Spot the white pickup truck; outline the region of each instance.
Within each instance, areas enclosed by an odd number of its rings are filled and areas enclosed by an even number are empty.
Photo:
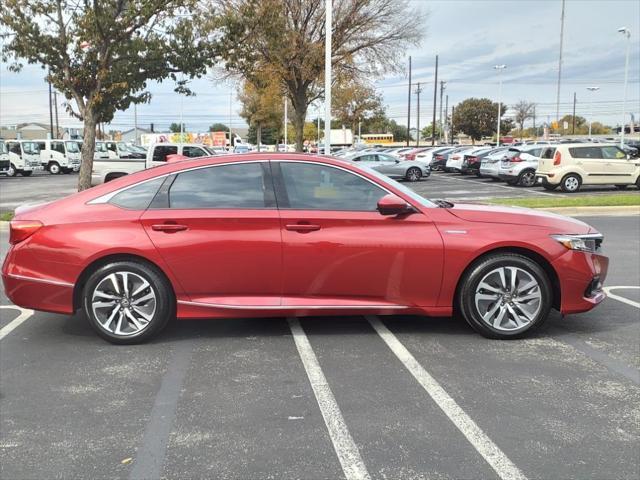
[[[148,168],[166,163],[168,155],[181,155],[192,158],[217,155],[209,147],[199,144],[186,144],[158,143],[153,144],[148,147],[146,159],[133,159],[129,158],[109,159],[94,159],[92,173],[92,185],[96,185],[110,181],[116,178]]]

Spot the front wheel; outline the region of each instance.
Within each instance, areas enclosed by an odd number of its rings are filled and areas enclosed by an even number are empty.
[[[407,170],[406,175],[406,180],[411,182],[415,182],[420,180],[422,176],[422,173],[420,169],[416,167],[412,167]]]
[[[89,322],[99,336],[114,344],[128,344],[144,342],[161,331],[175,312],[175,298],[169,282],[155,267],[142,263],[130,261],[121,261],[108,264],[96,270],[89,278],[84,287],[83,296],[84,311]]]
[[[518,338],[543,324],[548,317],[552,305],[553,295],[550,282],[544,270],[535,262],[527,257],[517,254],[506,253],[491,255],[477,262],[462,279],[458,297],[458,305],[463,317],[474,329],[487,338],[502,339]]]
[[[48,169],[50,173],[56,175],[61,173],[61,168],[59,164],[55,162],[53,162],[49,164]]]
[[[17,173],[17,171],[16,167],[12,164],[10,164],[10,166],[6,173],[7,177],[15,177]]]

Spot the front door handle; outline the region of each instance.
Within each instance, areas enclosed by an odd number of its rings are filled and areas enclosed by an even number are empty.
[[[295,231],[303,233],[308,232],[310,232],[320,230],[321,227],[319,225],[305,224],[287,224],[286,226],[285,224],[285,229],[289,231]]]
[[[189,228],[185,225],[176,224],[172,223],[166,223],[164,224],[156,224],[151,227],[153,231],[156,231],[168,233],[173,233],[186,230]]]

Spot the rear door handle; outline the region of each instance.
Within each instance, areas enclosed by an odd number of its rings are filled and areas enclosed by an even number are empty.
[[[167,224],[156,224],[151,226],[152,230],[162,232],[168,233],[172,233],[186,230],[189,228],[185,225],[173,224],[165,223]]]
[[[289,225],[285,225],[285,229],[289,231],[306,232],[308,232],[320,230],[321,227],[319,225],[305,224],[287,224]]]

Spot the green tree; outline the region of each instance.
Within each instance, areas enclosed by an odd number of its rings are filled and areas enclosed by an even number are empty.
[[[170,132],[175,133],[186,132],[186,128],[184,122],[182,125],[182,129],[180,123],[174,123],[171,123],[169,127]]]
[[[455,107],[455,111],[452,121],[456,132],[462,132],[471,137],[473,142],[480,140],[484,137],[489,137],[495,135],[497,131],[498,104],[486,98],[470,98],[465,100]],[[513,121],[501,120],[501,134],[509,132],[513,125]],[[506,110],[507,106],[503,104],[500,109],[503,114]]]
[[[79,2],[59,0],[4,0],[1,5],[0,18],[1,32],[4,38],[3,60],[14,59],[10,68],[18,71],[21,67],[20,60],[40,65],[47,70],[47,79],[68,99],[67,108],[70,114],[83,121],[84,129],[81,166],[78,181],[78,189],[82,190],[90,187],[97,123],[110,122],[116,111],[127,109],[131,103],[144,103],[151,98],[146,88],[150,80],[160,81],[169,78],[176,82],[176,92],[190,93],[186,85],[190,77],[205,75],[211,55],[207,51],[208,45],[199,41],[191,18],[173,15],[194,4],[195,0],[98,0]]]
[[[217,58],[223,61],[227,72],[255,83],[254,78],[268,69],[291,102],[293,123],[296,129],[297,149],[301,152],[304,126],[308,105],[323,95],[324,54],[325,36],[324,21],[325,3],[317,0],[214,0],[214,9],[208,5],[201,15],[217,46]],[[408,45],[417,43],[423,33],[422,13],[410,7],[409,0],[333,0],[332,51],[331,61],[335,80],[345,72],[371,77],[392,70],[399,70],[402,56],[396,52],[405,50]]]
[[[266,127],[277,131],[281,129],[283,123],[284,109],[280,87],[278,83],[274,81],[272,76],[266,71],[261,75],[256,75],[253,81],[244,80],[238,92],[238,97],[242,105],[240,116],[246,120],[249,125],[255,128],[256,136],[255,143],[258,145],[264,143],[262,139],[262,128]]]
[[[215,123],[210,126],[209,127],[209,132],[223,131],[225,132],[229,131],[229,127],[226,125],[222,123]]]
[[[350,76],[342,79],[337,84],[333,90],[332,95],[332,115],[343,124],[349,127],[353,134],[357,134],[358,121],[359,122],[378,111],[382,108],[382,99],[373,86],[369,85],[357,79]]]

